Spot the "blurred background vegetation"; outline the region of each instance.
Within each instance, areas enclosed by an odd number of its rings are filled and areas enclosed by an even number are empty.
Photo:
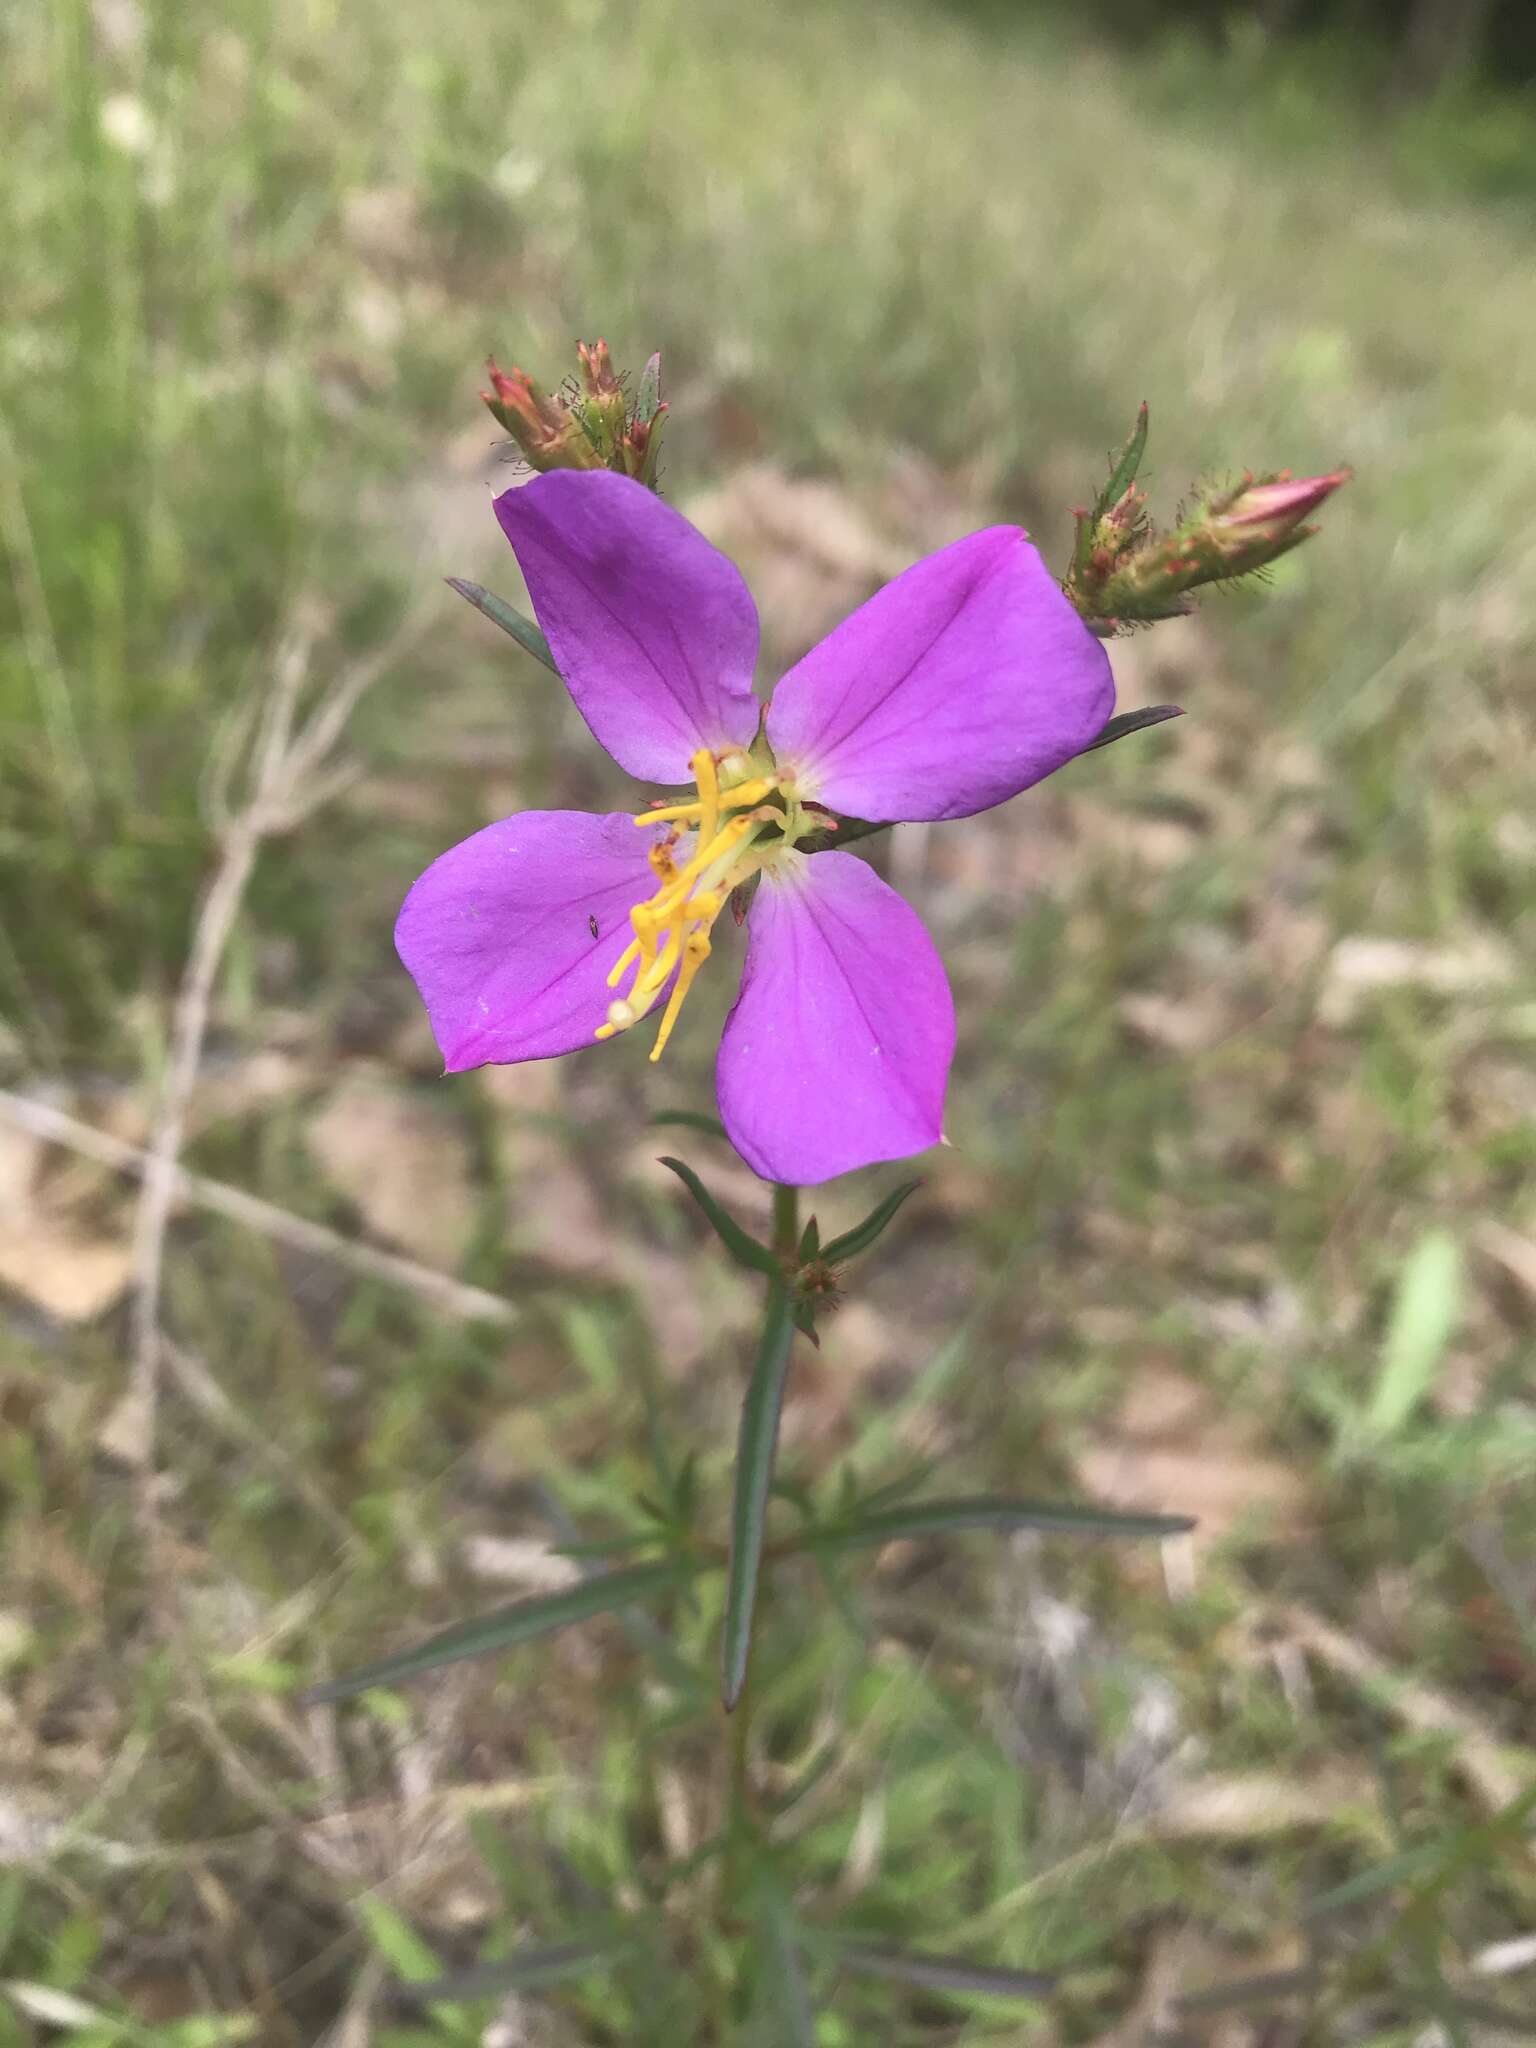
[[[1158,1555],[973,1539],[896,1553],[834,1590],[786,1575],[762,1646],[757,1771],[777,1792],[799,1919],[1063,1975],[1054,1997],[1028,2005],[810,1968],[821,2042],[1397,2044],[1528,2038],[1536,1984],[1532,1784],[1536,1085],[1531,710],[1536,618],[1536,19],[1523,0],[1153,5],[660,0],[358,7],[343,0],[15,0],[0,18],[0,632],[0,1081],[132,1146],[144,1143],[200,896],[219,856],[219,778],[286,646],[305,645],[315,688],[375,662],[333,800],[261,852],[217,989],[185,1157],[198,1172],[496,1293],[507,1320],[454,1320],[413,1290],[190,1210],[174,1226],[163,1316],[172,1335],[151,1478],[125,1367],[131,1187],[0,1119],[0,1407],[7,1525],[0,1635],[0,2039],[102,2043],[787,2040],[773,2016],[721,2015],[734,1950],[686,1865],[718,1818],[717,1747],[680,1677],[611,1623],[335,1716],[294,1704],[307,1680],[567,1572],[551,1543],[634,1527],[633,1498],[695,1446],[718,1503],[754,1308],[654,1165],[653,1109],[709,1106],[709,990],[658,1072],[635,1046],[445,1085],[388,935],[404,887],[444,844],[523,804],[631,802],[534,666],[439,583],[452,572],[519,594],[487,502],[511,472],[475,394],[488,349],[555,384],[582,334],[666,364],[665,491],[744,563],[781,663],[916,554],[999,516],[1026,523],[1052,562],[1144,396],[1161,511],[1200,473],[1353,463],[1359,477],[1265,591],[1114,645],[1124,704],[1176,699],[1185,719],[1080,762],[1000,815],[894,838],[881,854],[942,941],[963,1016],[948,1152],[793,1389],[785,1462],[807,1484],[850,1462],[870,1485],[933,1457],[946,1482],[1197,1512],[1201,1534]],[[672,1968],[638,1961],[539,1994],[413,2007],[397,1982],[560,1934],[594,1900],[665,1894]],[[717,1616],[706,1599],[661,1618],[704,1669]],[[689,1152],[749,1217],[757,1191],[703,1138]],[[869,1192],[833,1187],[813,1206],[850,1221]]]

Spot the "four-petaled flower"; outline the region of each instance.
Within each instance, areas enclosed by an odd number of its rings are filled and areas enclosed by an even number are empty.
[[[740,573],[680,515],[639,483],[609,472],[551,471],[495,501],[559,670],[594,736],[626,771],[654,785],[696,784],[695,798],[634,815],[534,810],[494,823],[441,856],[412,888],[397,923],[397,948],[423,995],[448,1071],[557,1056],[628,1029],[661,1004],[658,1057],[731,895],[755,877],[741,990],[718,1049],[717,1090],[723,1123],[740,1155],[765,1179],[806,1185],[938,1142],[956,1021],[944,968],[917,914],[858,855],[825,847],[834,813],[876,823],[960,818],[996,806],[1048,775],[1096,739],[1114,708],[1110,663],[1018,528],[990,527],[935,553],[890,582],[782,677],[765,709],[753,692],[759,619]]]

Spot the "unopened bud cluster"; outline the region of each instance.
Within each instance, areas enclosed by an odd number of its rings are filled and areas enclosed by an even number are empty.
[[[1286,472],[1260,476],[1248,471],[1236,485],[1198,489],[1170,531],[1160,534],[1149,519],[1146,494],[1135,482],[1147,440],[1148,413],[1143,403],[1133,435],[1112,463],[1110,477],[1092,507],[1077,510],[1074,558],[1063,588],[1080,613],[1102,633],[1181,615],[1193,609],[1192,591],[1203,585],[1231,581],[1263,569],[1320,530],[1304,521],[1352,474],[1346,469],[1307,479],[1294,479]]]
[[[480,393],[485,404],[534,470],[610,468],[654,488],[661,431],[668,408],[660,396],[660,356],[653,354],[646,366],[633,402],[628,398],[623,378],[615,374],[606,341],[577,344],[579,371],[558,393],[542,395],[521,368],[504,373],[492,358],[487,364],[492,390]]]

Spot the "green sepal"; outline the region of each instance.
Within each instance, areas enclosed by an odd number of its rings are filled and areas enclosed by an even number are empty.
[[[791,1301],[790,1312],[794,1327],[819,1350],[820,1340],[815,1318],[815,1307],[810,1298],[796,1294]]]
[[[1149,415],[1147,403],[1143,401],[1139,409],[1135,426],[1125,445],[1113,459],[1109,477],[1095,502],[1092,518],[1094,523],[1115,505],[1136,480],[1148,440]]]
[[[641,425],[648,425],[655,417],[660,405],[660,353],[656,352],[647,361],[638,386],[635,411],[636,418]]]
[[[687,1164],[669,1156],[663,1156],[659,1161],[683,1182],[715,1232],[735,1260],[748,1269],[778,1279],[782,1277],[780,1263],[771,1250],[763,1245],[734,1220]]]
[[[829,1266],[835,1267],[871,1248],[907,1200],[923,1183],[915,1179],[897,1188],[872,1210],[863,1221],[827,1244],[821,1254],[822,1261]]]
[[[446,583],[557,675],[559,671],[545,637],[535,624],[514,607],[476,583],[455,577],[447,577]]]
[[[584,1578],[553,1593],[527,1598],[445,1629],[413,1647],[311,1688],[299,1697],[302,1705],[330,1704],[371,1689],[419,1677],[449,1664],[496,1653],[681,1585],[692,1570],[705,1568],[669,1560],[640,1564]]]

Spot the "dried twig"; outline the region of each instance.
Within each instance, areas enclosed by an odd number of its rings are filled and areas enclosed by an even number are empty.
[[[1530,1782],[1532,1760],[1530,1753],[1503,1742],[1473,1710],[1394,1668],[1362,1642],[1300,1606],[1291,1605],[1281,1610],[1281,1622],[1292,1638],[1337,1673],[1377,1695],[1404,1725],[1419,1732],[1443,1734],[1453,1742],[1456,1762],[1465,1783],[1491,1814],[1497,1815],[1516,1800]]]
[[[143,1185],[135,1220],[129,1399],[134,1417],[133,1439],[143,1483],[140,1518],[152,1526],[156,1423],[162,1347],[160,1327],[165,1237],[176,1192],[187,1111],[196,1083],[217,976],[263,841],[292,829],[330,797],[346,774],[331,765],[331,755],[360,699],[416,630],[414,616],[386,646],[348,669],[327,688],[301,724],[298,710],[309,671],[311,639],[300,633],[280,648],[272,678],[245,754],[248,786],[243,803],[232,809],[228,798],[239,754],[232,748],[220,760],[211,808],[220,843],[220,860],[200,907],[172,1022],[168,1062],[152,1132],[141,1166]]]
[[[353,1240],[230,1185],[190,1171],[177,1164],[168,1174],[172,1198],[223,1216],[289,1248],[325,1259],[363,1277],[382,1280],[411,1292],[434,1309],[459,1318],[507,1323],[517,1321],[521,1311],[504,1297],[464,1283],[421,1263]],[[149,1153],[45,1103],[0,1088],[0,1117],[48,1142],[56,1143],[114,1170],[142,1176],[148,1168]]]

